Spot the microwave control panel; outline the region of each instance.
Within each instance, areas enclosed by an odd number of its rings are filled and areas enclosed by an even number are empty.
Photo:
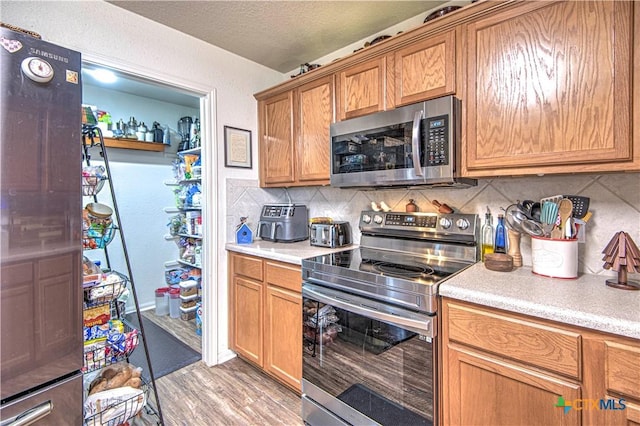
[[[425,166],[435,166],[448,165],[450,160],[449,157],[449,115],[445,115],[437,117],[429,117],[423,120],[422,125],[423,140],[425,141],[425,148],[426,162]]]

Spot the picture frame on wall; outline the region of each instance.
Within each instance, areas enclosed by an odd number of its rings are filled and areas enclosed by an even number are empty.
[[[252,168],[251,132],[251,131],[224,125],[224,143],[225,167]]]

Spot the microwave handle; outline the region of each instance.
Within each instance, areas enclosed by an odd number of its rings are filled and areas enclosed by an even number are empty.
[[[420,134],[420,124],[422,117],[423,112],[421,111],[416,111],[413,122],[412,133],[412,153],[414,168],[416,176],[423,176],[423,173],[421,165]]]

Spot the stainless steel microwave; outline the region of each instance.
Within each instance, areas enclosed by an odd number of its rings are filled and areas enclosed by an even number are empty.
[[[459,119],[459,101],[453,95],[431,100],[332,124],[330,128],[331,148],[331,185],[338,187],[381,187],[426,185],[437,186],[456,186],[463,187],[476,185],[476,180],[459,177],[460,166]]]

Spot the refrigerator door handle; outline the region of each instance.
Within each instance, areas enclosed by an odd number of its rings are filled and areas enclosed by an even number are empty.
[[[51,401],[45,401],[45,402],[37,406],[25,411],[17,416],[3,421],[0,424],[0,426],[27,426],[33,424],[38,421],[45,417],[51,413],[53,409],[53,405]]]

